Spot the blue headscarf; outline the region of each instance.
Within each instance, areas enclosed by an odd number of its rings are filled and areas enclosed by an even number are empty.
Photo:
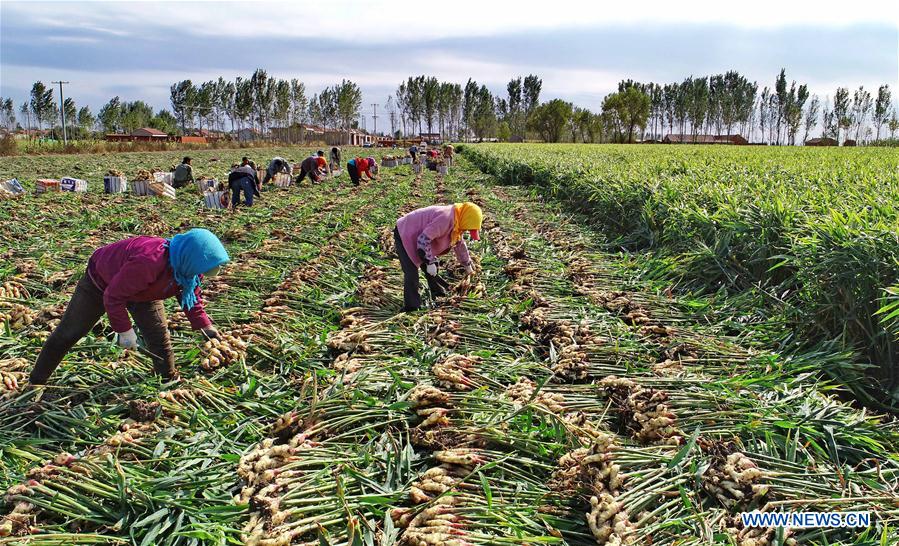
[[[168,240],[169,256],[169,262],[173,270],[176,283],[182,288],[181,305],[185,311],[192,309],[197,302],[195,291],[200,281],[198,276],[229,261],[228,253],[218,238],[210,231],[200,228],[195,228],[185,233],[176,235]]]

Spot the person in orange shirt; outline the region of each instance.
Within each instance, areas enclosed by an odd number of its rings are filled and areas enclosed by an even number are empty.
[[[365,174],[369,180],[373,180],[379,170],[374,158],[367,158],[357,157],[347,162],[347,171],[354,185],[358,186],[360,183],[362,175]]]
[[[311,156],[307,158],[301,163],[300,172],[296,180],[297,185],[304,180],[307,174],[313,183],[318,183],[321,179],[328,171],[328,167],[324,152],[320,150],[315,156]]]

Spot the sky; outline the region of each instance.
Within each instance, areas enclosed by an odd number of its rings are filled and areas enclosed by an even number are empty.
[[[760,85],[772,85],[780,69],[822,97],[832,95],[837,86],[875,88],[885,83],[899,90],[899,2],[879,0],[830,1],[760,0],[733,2],[698,0],[625,2],[557,0],[455,0],[440,2],[414,2],[345,0],[278,2],[53,2],[0,0],[0,96],[14,98],[18,109],[35,81],[69,81],[64,93],[95,112],[114,95],[124,100],[143,100],[158,108],[169,108],[169,85],[184,78],[195,81],[250,75],[256,68],[265,68],[271,76],[304,81],[309,95],[346,77],[362,87],[367,128],[372,129],[372,103],[382,108],[399,83],[411,75],[425,74],[463,84],[471,77],[503,95],[509,78],[533,73],[543,77],[542,99],[562,98],[595,111],[622,78],[665,83],[735,69]]]

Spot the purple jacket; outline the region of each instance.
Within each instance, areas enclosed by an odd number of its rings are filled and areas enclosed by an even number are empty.
[[[181,290],[174,280],[173,272],[169,262],[165,238],[141,236],[123,240],[101,247],[95,251],[89,260],[87,271],[90,278],[103,293],[103,302],[112,327],[118,334],[133,328],[126,307],[128,303],[157,301],[172,297],[180,297]],[[199,287],[195,291],[198,303],[186,313],[194,330],[209,327],[211,322],[204,310]]]
[[[401,217],[397,222],[397,227],[405,250],[413,263],[419,267],[423,263],[418,253],[419,248],[423,249],[428,259],[444,254],[450,249],[452,232],[454,225],[454,205],[448,205],[442,206],[436,205],[415,210]],[[465,241],[461,238],[454,248],[457,259],[463,266],[470,263],[470,256]]]

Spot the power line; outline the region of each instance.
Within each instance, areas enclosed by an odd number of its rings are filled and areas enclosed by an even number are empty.
[[[55,81],[50,84],[58,84],[60,92],[60,107],[64,140],[64,145],[67,145],[67,134],[66,125],[65,106],[63,92],[63,84],[68,84],[71,82],[65,81]]]

